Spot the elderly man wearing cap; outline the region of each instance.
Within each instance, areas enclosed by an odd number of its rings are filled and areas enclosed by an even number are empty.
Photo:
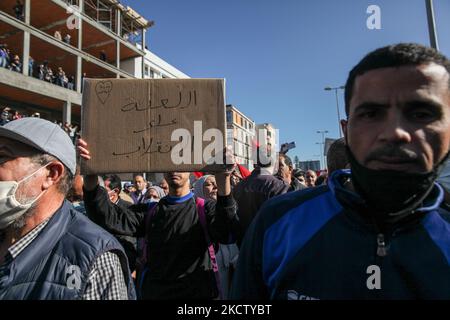
[[[24,118],[9,123],[0,129],[0,300],[9,299],[123,299],[134,298],[135,294],[123,249],[114,237],[77,212],[65,198],[76,168],[76,158],[75,149],[68,135],[55,124],[38,118]]]

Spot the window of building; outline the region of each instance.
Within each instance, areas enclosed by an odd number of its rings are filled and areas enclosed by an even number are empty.
[[[232,129],[227,129],[227,145],[230,145],[230,147],[233,143],[233,133]]]
[[[226,113],[227,117],[227,123],[231,123],[232,121],[232,115],[231,111],[227,111]]]
[[[151,79],[155,78],[155,73],[153,69],[150,69],[150,78],[153,78]]]
[[[145,65],[144,70],[144,74],[145,76],[149,76],[150,74],[150,69],[148,65]]]

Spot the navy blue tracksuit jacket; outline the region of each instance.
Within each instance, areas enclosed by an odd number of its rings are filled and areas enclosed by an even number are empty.
[[[332,175],[327,186],[293,192],[273,198],[262,207],[247,233],[242,246],[231,294],[231,299],[288,299],[292,300],[323,299],[450,299],[450,214],[438,208],[443,199],[443,190],[437,184],[422,206],[414,211],[407,219],[394,226],[385,234],[380,233],[375,224],[358,212],[358,206],[362,201],[357,194],[350,192],[341,185],[350,172],[342,170]],[[380,246],[385,250],[386,254],[379,254]]]

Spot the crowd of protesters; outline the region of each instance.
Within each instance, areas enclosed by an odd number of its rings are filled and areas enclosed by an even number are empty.
[[[0,126],[3,126],[12,121],[28,117],[41,118],[41,114],[38,112],[34,112],[30,114],[21,112],[17,110],[12,110],[10,107],[4,106],[0,107],[1,111],[0,122]],[[76,140],[80,135],[80,128],[78,124],[74,124],[66,122],[62,122],[56,120],[52,121],[61,128],[67,133],[74,144],[75,144]]]
[[[30,55],[28,62],[28,74],[36,78],[71,90],[76,90],[75,80],[75,76],[71,75],[67,75],[61,66],[58,66],[55,71],[49,66],[49,62],[45,60],[38,64]],[[15,72],[21,73],[24,67],[19,54],[11,52],[6,43],[0,45],[0,67],[6,68]],[[19,0],[17,1],[12,10],[16,19],[23,21],[24,19],[24,4]],[[62,37],[60,31],[55,31],[54,36],[55,38],[68,44],[71,44],[71,37],[69,33]]]
[[[22,72],[22,64],[19,55],[12,53],[7,44],[0,44],[0,67],[1,67],[17,72]]]
[[[69,124],[59,125],[36,117],[20,118],[0,126],[0,153],[6,160],[0,164],[0,178],[4,183],[2,193],[14,198],[0,209],[0,277],[0,299],[276,299],[450,299],[450,277],[448,249],[450,245],[449,180],[450,124],[450,61],[433,49],[414,44],[400,44],[379,49],[369,54],[350,73],[346,91],[346,111],[348,119],[343,121],[345,138],[336,140],[328,149],[326,174],[295,167],[286,151],[267,159],[265,145],[259,146],[254,169],[235,164],[232,152],[225,150],[223,156],[226,161],[220,172],[164,172],[163,179],[148,181],[145,174],[135,174],[132,181],[124,181],[116,174],[98,175],[94,174],[80,175],[76,153],[89,164],[94,146],[80,137],[74,147]],[[374,264],[382,265],[385,279],[382,288],[368,280],[367,267]]]
[[[66,88],[72,90],[76,90],[75,79],[74,75],[67,75],[60,65],[55,71],[51,68],[48,61],[46,60],[37,65],[35,61],[30,55],[28,65],[28,71],[29,75],[44,81]],[[15,72],[21,73],[24,67],[19,55],[11,52],[7,44],[0,44],[0,66]]]
[[[259,176],[262,167],[272,171],[276,166],[266,167],[260,163],[255,170],[251,171],[244,166],[238,165],[230,172],[230,184],[233,196],[236,200],[238,209],[237,214],[230,223],[232,232],[228,233],[233,240],[215,244],[215,257],[218,269],[218,281],[211,281],[219,284],[221,288],[201,288],[202,284],[199,279],[192,280],[200,284],[190,286],[190,290],[182,291],[183,285],[179,284],[170,284],[169,279],[175,279],[180,276],[179,272],[184,272],[188,270],[175,271],[166,265],[174,262],[177,266],[182,262],[173,258],[191,249],[183,245],[179,249],[171,247],[164,254],[168,260],[160,262],[161,266],[165,265],[164,277],[153,280],[152,285],[155,289],[145,293],[146,288],[143,283],[138,285],[144,275],[139,274],[142,259],[144,244],[142,230],[139,235],[135,227],[131,227],[129,223],[136,223],[139,218],[136,214],[162,200],[170,202],[169,185],[166,178],[158,180],[148,181],[143,174],[136,174],[131,182],[122,182],[118,175],[106,175],[97,178],[97,184],[92,191],[85,189],[81,191],[85,199],[80,206],[79,201],[84,198],[73,198],[80,212],[87,215],[94,221],[111,232],[122,245],[128,258],[129,266],[136,284],[140,291],[140,297],[146,299],[211,298],[219,294],[221,298],[228,298],[239,254],[239,248],[246,229],[261,205],[270,198],[281,194],[314,187],[314,181],[308,178],[309,186],[305,181],[304,177],[311,173],[315,176],[315,172],[311,170],[294,169],[289,156],[280,152],[279,158],[278,169],[265,176]],[[218,201],[218,188],[215,174],[209,173],[194,172],[186,176],[186,184],[194,197],[213,202]],[[331,161],[337,157],[330,153],[327,158]],[[134,215],[136,216],[126,223],[122,220]],[[245,213],[253,210],[253,214],[248,218]],[[345,159],[339,159],[338,163],[347,163]],[[203,262],[207,268],[210,258]],[[323,179],[322,183],[326,184],[326,176],[322,175]],[[255,190],[260,184],[263,180],[261,189]],[[193,266],[186,266],[187,270]],[[203,285],[209,286],[207,282]]]

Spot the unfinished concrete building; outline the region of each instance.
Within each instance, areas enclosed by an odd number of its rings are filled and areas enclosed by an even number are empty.
[[[6,44],[11,53],[19,55],[22,63],[21,72],[16,72],[0,67],[0,106],[5,105],[26,113],[39,112],[43,118],[65,122],[79,123],[81,114],[82,78],[140,78],[144,76],[130,73],[121,66],[121,62],[139,58],[144,66],[145,46],[145,31],[154,23],[147,20],[129,7],[124,6],[117,0],[1,0],[0,5],[0,44]],[[40,80],[36,72],[40,65],[45,65],[56,71],[60,66],[73,81],[73,88],[62,87],[46,81]],[[146,69],[142,67],[142,74]]]

